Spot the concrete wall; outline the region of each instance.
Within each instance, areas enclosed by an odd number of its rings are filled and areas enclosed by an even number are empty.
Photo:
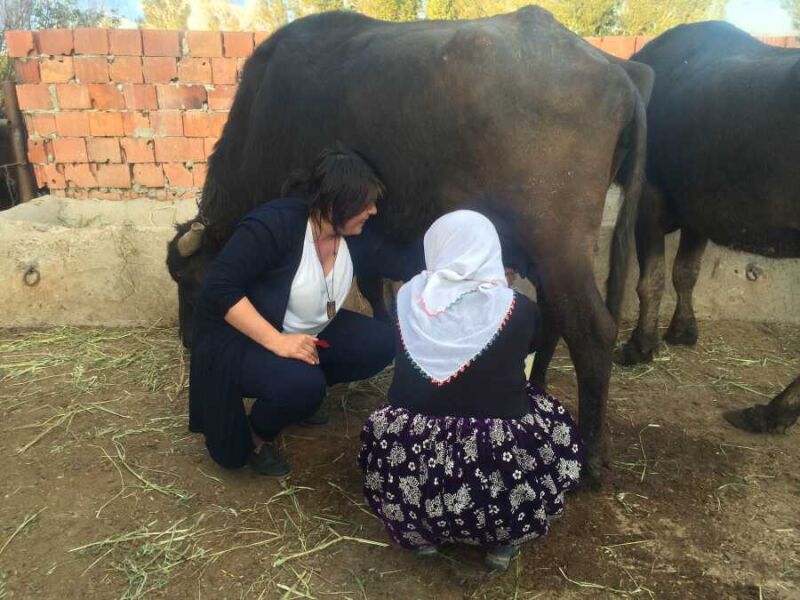
[[[121,202],[72,199],[48,196],[0,213],[0,307],[0,327],[70,325],[136,326],[175,324],[177,311],[176,289],[165,268],[166,242],[173,236],[173,223],[189,219],[197,210],[194,201],[162,202],[144,199]],[[710,246],[706,254],[695,296],[698,317],[800,323],[800,260],[772,260]],[[596,276],[601,289],[607,272],[608,248],[618,203],[617,190],[610,190],[596,258]],[[637,267],[632,261],[623,316],[635,320],[638,308],[635,291]],[[674,294],[669,283],[662,309],[665,323],[674,305]],[[677,246],[677,236],[670,236],[668,243],[668,274]],[[745,277],[748,265],[757,265],[760,275],[754,282]],[[356,294],[350,300],[350,306],[360,308],[367,306]],[[529,285],[521,284],[522,291],[533,292]]]

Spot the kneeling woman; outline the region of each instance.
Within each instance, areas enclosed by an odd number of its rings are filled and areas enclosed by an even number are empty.
[[[435,222],[424,237],[426,269],[401,288],[397,300],[399,334],[394,376],[388,395],[389,405],[373,413],[363,428],[359,463],[365,474],[364,494],[371,507],[381,518],[396,543],[424,554],[434,553],[439,544],[454,542],[482,545],[487,551],[486,560],[491,568],[504,570],[523,542],[546,534],[550,520],[563,512],[565,492],[577,485],[582,451],[576,427],[566,410],[549,394],[526,383],[523,363],[534,343],[540,317],[535,303],[507,287],[497,233],[489,220],[478,213],[464,210],[447,214]]]
[[[259,473],[270,476],[288,475],[290,468],[273,443],[282,428],[314,418],[329,385],[374,376],[394,359],[394,344],[392,328],[373,319],[340,308],[348,294],[353,279],[353,267],[344,237],[359,234],[365,221],[376,212],[375,203],[384,191],[383,184],[360,156],[339,146],[321,153],[309,173],[293,178],[284,193],[295,197],[273,200],[255,209],[243,219],[213,263],[203,287],[194,318],[190,381],[190,430],[205,433],[207,448],[216,462],[230,469],[249,463]],[[243,397],[256,398],[249,416],[244,409]]]

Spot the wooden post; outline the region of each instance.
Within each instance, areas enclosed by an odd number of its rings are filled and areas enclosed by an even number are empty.
[[[17,163],[16,169],[17,177],[17,188],[19,196],[19,202],[28,202],[34,197],[34,187],[32,175],[28,164],[27,157],[24,123],[19,108],[14,81],[3,81],[3,91],[5,108],[11,127],[12,150],[15,163]]]

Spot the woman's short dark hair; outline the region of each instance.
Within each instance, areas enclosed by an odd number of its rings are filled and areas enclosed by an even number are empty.
[[[321,151],[308,171],[299,170],[292,173],[284,184],[282,190],[283,196],[302,195],[307,199],[312,214],[329,219],[335,230],[339,231],[349,219],[363,211],[367,206],[381,198],[385,192],[385,186],[364,157],[355,151],[338,143]]]

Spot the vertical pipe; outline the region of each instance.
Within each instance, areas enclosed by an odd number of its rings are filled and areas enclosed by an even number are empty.
[[[27,160],[25,132],[22,116],[19,108],[14,81],[3,81],[3,91],[5,108],[11,128],[12,149],[14,160],[17,164],[16,170],[17,176],[17,186],[20,202],[30,201],[34,196],[34,188],[32,175]]]

